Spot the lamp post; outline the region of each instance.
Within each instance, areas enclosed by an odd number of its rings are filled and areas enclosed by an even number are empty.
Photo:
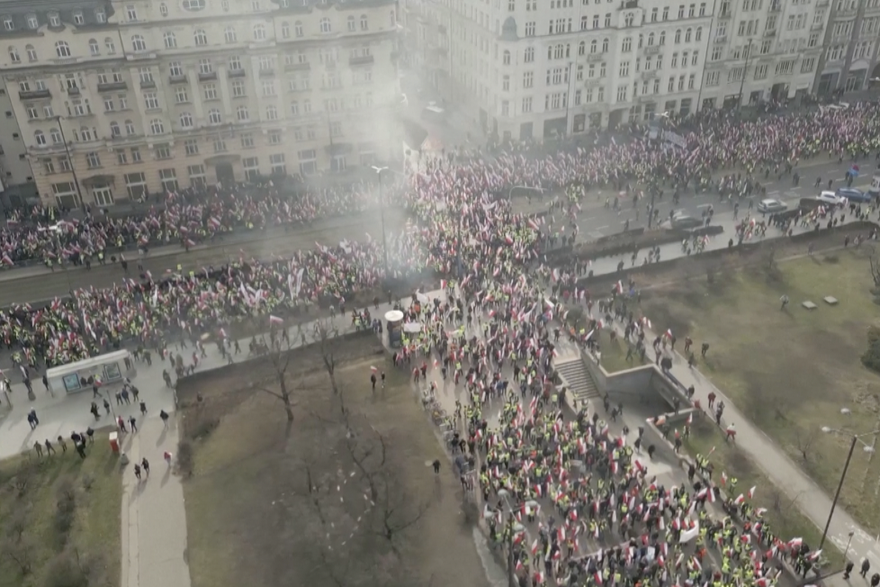
[[[372,168],[377,174],[379,185],[380,207],[380,218],[382,235],[382,239],[384,259],[385,279],[389,279],[389,273],[388,256],[386,236],[384,214],[384,198],[382,178],[382,172],[390,169],[386,166],[384,167],[374,166]]]
[[[749,62],[751,54],[752,40],[753,39],[749,39],[746,49],[746,56],[744,68],[741,79],[737,109],[741,109],[743,98],[744,85],[748,70]]]
[[[62,140],[64,145],[67,162],[72,174],[78,199],[78,203],[80,206],[84,205],[79,182],[71,156],[68,143],[67,143],[63,128],[61,116],[56,116],[55,118],[58,124]]]
[[[846,476],[856,444],[860,441],[863,445],[863,450],[868,453],[872,453],[875,450],[873,446],[868,444],[860,439],[866,436],[876,436],[880,430],[875,430],[860,434],[853,434],[847,431],[824,426],[820,429],[824,433],[829,433],[847,436],[851,436],[851,441],[848,453],[841,476],[829,513],[828,518],[819,544],[818,551],[823,548],[830,526],[833,516]]]

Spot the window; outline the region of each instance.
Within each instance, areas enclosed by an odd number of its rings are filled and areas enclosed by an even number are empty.
[[[274,80],[264,80],[261,85],[262,89],[262,93],[264,97],[271,97],[276,95],[276,85]]]
[[[278,154],[274,154],[270,155],[271,173],[274,175],[281,175],[286,174],[285,155],[282,153]]]
[[[167,4],[164,3],[164,2],[159,5],[159,9],[161,16],[166,17],[168,16],[168,9]]]
[[[300,162],[300,174],[307,175],[317,171],[316,158],[316,151],[312,148],[307,150],[302,150],[298,152],[298,158]]]
[[[227,146],[225,140],[222,136],[216,136],[213,141],[213,148],[215,153],[221,153],[227,151]]]
[[[289,39],[290,37],[290,26],[288,22],[284,21],[281,26],[281,30],[282,38],[285,39]]]
[[[94,152],[90,152],[86,154],[86,159],[88,168],[91,169],[99,168],[101,166],[100,159],[98,153]]]
[[[814,56],[809,58],[806,58],[802,61],[801,66],[801,73],[808,73],[812,72],[815,66],[815,60]]]
[[[27,24],[29,29],[37,29],[39,25],[38,22],[36,15],[28,15],[27,18]]]
[[[37,129],[34,134],[34,138],[36,146],[45,146],[47,143],[46,138],[43,132]]]
[[[194,123],[192,115],[187,112],[185,112],[180,115],[179,119],[181,128],[185,129],[189,129],[193,127]]]
[[[617,92],[617,102],[627,102],[628,87],[627,85],[619,85]]]
[[[692,38],[692,28],[687,28],[685,34],[685,42],[687,43],[691,42]]]
[[[26,109],[28,119],[31,120],[37,119],[39,116],[39,111],[37,107],[33,106],[28,106]]]
[[[527,22],[525,26],[525,36],[530,37],[535,36],[536,28],[536,24],[533,20],[532,22]]]
[[[189,11],[199,11],[205,8],[206,4],[205,0],[183,0],[182,5],[183,9]]]
[[[95,204],[99,206],[108,206],[113,204],[114,202],[112,191],[109,187],[105,186],[92,187],[92,194]]]
[[[207,36],[204,30],[200,29],[194,30],[194,42],[196,46],[204,46],[208,44]]]
[[[349,32],[356,32],[356,20],[354,16],[349,16],[347,19],[347,28]]]
[[[627,77],[629,74],[629,62],[623,62],[620,64],[619,71],[619,76],[622,77]]]
[[[509,50],[504,50],[503,55],[503,64],[506,65],[510,65],[511,61],[511,54]]]
[[[150,123],[150,128],[151,134],[155,135],[159,135],[164,134],[165,130],[163,121],[159,119],[153,119]]]
[[[270,72],[274,70],[275,66],[275,57],[270,55],[262,55],[259,59],[259,71],[265,71]]]
[[[173,77],[182,77],[184,74],[181,62],[176,61],[169,63],[169,75]]]
[[[143,94],[144,98],[145,108],[149,110],[159,109],[159,101],[156,92],[147,92]]]
[[[139,35],[134,35],[131,39],[132,50],[135,52],[142,52],[146,50],[146,44],[143,36]]]
[[[276,106],[271,105],[266,107],[266,120],[272,121],[277,120],[278,115]]]
[[[79,130],[79,139],[83,142],[89,142],[96,138],[96,133],[93,133],[92,130],[87,127],[81,127]],[[74,130],[74,136],[76,137],[77,132],[78,131]]]
[[[255,41],[262,41],[266,39],[266,27],[261,23],[259,23],[253,26],[253,37]]]
[[[322,34],[329,34],[332,30],[330,18],[324,17],[320,19],[320,30]]]
[[[95,56],[100,55],[100,47],[98,43],[95,39],[90,39],[88,43],[89,47],[90,55]]]
[[[189,176],[190,184],[195,187],[196,186],[204,186],[206,183],[205,175],[204,166],[200,164],[188,166],[187,171]]]
[[[625,52],[630,52],[632,49],[632,38],[630,37],[626,37],[623,41],[622,47],[622,51]]]
[[[128,21],[137,21],[138,19],[137,13],[136,9],[134,5],[128,5],[126,8],[126,16]]]
[[[188,88],[184,85],[179,85],[175,87],[175,99],[176,103],[180,104],[189,102],[188,93]]]
[[[529,63],[534,62],[534,53],[535,55],[534,47],[529,47],[525,49],[524,54],[524,61],[525,63]]]
[[[242,161],[243,168],[245,173],[245,177],[248,181],[252,181],[258,179],[260,174],[259,169],[259,165],[258,158],[254,157],[250,157],[248,158],[244,158]]]
[[[147,196],[147,189],[145,175],[143,172],[135,172],[133,173],[125,174],[124,177],[129,198],[135,200],[139,200]],[[135,162],[140,161],[140,155]]]
[[[129,136],[133,136],[137,134],[136,129],[134,123],[130,120],[126,120],[124,124],[126,131],[126,135]]]
[[[71,171],[72,167],[71,163],[69,158],[65,156],[58,159],[58,165],[61,171],[66,172]]]
[[[674,37],[674,43],[678,45],[681,41],[681,29],[677,29],[675,32]]]
[[[199,60],[199,74],[209,74],[213,73],[213,64],[211,59],[205,58]]]
[[[185,155],[190,156],[199,155],[198,139],[187,139],[184,141]]]
[[[111,112],[115,110],[113,99],[109,97],[108,97],[104,99],[104,104],[105,112]]]
[[[666,32],[665,31],[661,31],[659,36],[658,43],[658,44],[662,46],[665,45],[666,36]]]
[[[52,27],[61,27],[61,21],[60,17],[58,13],[51,13],[48,15],[49,19],[49,25]]]
[[[100,10],[96,10],[95,14],[96,20],[99,23],[105,23],[106,21],[106,14],[103,9],[98,9]]]
[[[695,86],[695,74],[690,74],[688,78],[688,89],[692,90]]]
[[[115,45],[114,40],[108,37],[104,41],[105,49],[107,53],[111,55],[115,54]]]
[[[245,106],[239,106],[236,110],[236,117],[239,122],[245,122],[249,121],[249,109]]]
[[[165,48],[171,49],[177,47],[176,35],[170,31],[163,34]]]
[[[121,136],[121,131],[120,127],[118,123],[114,121],[112,121],[109,126],[112,138],[113,137],[117,137]]]
[[[53,144],[63,144],[63,138],[61,133],[59,129],[54,128],[50,130],[50,134]]]
[[[208,101],[217,99],[217,93],[215,84],[205,84],[203,87],[203,92],[204,100]]]
[[[766,79],[768,71],[768,64],[760,64],[755,67],[754,78],[756,80],[761,80]]]
[[[695,41],[699,42],[700,40],[701,42],[702,34],[702,27],[697,27],[695,33]]]
[[[56,56],[60,58],[67,58],[71,56],[70,48],[67,42],[63,41],[57,41],[55,45]]]
[[[243,81],[239,80],[235,80],[232,84],[232,90],[233,98],[238,98],[245,97],[246,94],[245,89],[245,85]]]
[[[304,36],[304,30],[302,22],[298,21],[296,21],[294,25],[294,27],[295,37],[300,38]]]
[[[368,29],[368,19],[366,15],[361,15],[360,20],[360,30],[363,31],[367,31]]]
[[[141,84],[149,84],[154,82],[152,73],[152,69],[149,67],[143,67],[139,69],[139,76]]]
[[[73,182],[61,182],[59,183],[52,184],[52,189],[58,206],[74,208],[76,207],[76,190]]]
[[[21,61],[20,55],[16,47],[9,47],[8,52],[10,59],[11,63],[20,63]]]
[[[694,51],[692,55],[691,64],[692,66],[696,66],[698,63],[699,53],[698,51]]]

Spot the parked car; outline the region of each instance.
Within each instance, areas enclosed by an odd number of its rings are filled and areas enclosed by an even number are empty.
[[[692,216],[680,213],[676,213],[672,218],[670,222],[670,227],[674,229],[689,229],[699,227],[703,225],[703,221]]]
[[[777,199],[765,199],[760,201],[757,207],[758,212],[765,214],[772,214],[782,212],[788,209],[787,204]]]
[[[832,191],[823,190],[817,197],[816,199],[825,204],[831,205],[835,206],[843,202],[843,198]]]
[[[871,194],[855,188],[839,188],[835,193],[842,198],[846,198],[847,201],[855,203],[869,203],[873,200]]]

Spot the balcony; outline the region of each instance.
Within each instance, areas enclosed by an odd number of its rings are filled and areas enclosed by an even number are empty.
[[[124,81],[115,81],[113,82],[106,82],[97,84],[97,92],[105,92],[121,90],[127,90],[127,83]]]
[[[21,100],[31,100],[38,99],[51,98],[51,92],[47,89],[42,90],[28,91],[20,91],[19,96]]]
[[[227,78],[238,78],[245,77],[246,73],[244,69],[233,69],[227,71]]]
[[[714,43],[717,44],[722,44],[726,43],[726,35],[721,35],[723,36],[718,36],[714,39]]]
[[[274,68],[262,69],[262,67],[259,71],[259,76],[262,77],[273,77],[275,76],[275,72]]]
[[[156,87],[156,82],[153,80],[141,80],[140,83],[140,88],[145,89],[152,89]]]
[[[660,53],[662,48],[660,45],[648,45],[643,48],[644,55],[651,56],[656,55]]]
[[[725,11],[720,13],[719,13],[718,17],[721,21],[722,20],[730,19],[732,15],[732,11]]]
[[[652,70],[648,71],[643,71],[641,74],[641,79],[645,80],[649,80],[654,79],[658,77],[658,72],[655,70]]]
[[[199,72],[198,77],[199,81],[212,81],[217,79],[217,73],[213,71],[211,72]]]
[[[775,28],[771,30],[768,30],[764,32],[763,36],[766,38],[772,37],[775,36],[776,32]]]
[[[824,25],[822,23],[819,23],[811,25],[811,30],[814,31],[820,31],[823,29]]]
[[[587,57],[587,63],[595,63],[604,61],[605,57],[604,53],[590,53]]]
[[[186,75],[170,75],[169,78],[169,83],[172,84],[186,83],[188,81]]]
[[[309,71],[311,66],[309,62],[303,62],[301,63],[287,63],[284,67],[285,71]]]
[[[362,55],[358,56],[351,56],[349,59],[349,63],[351,66],[362,65],[368,65],[374,63],[374,56],[370,55]]]
[[[74,86],[75,87],[67,87],[66,90],[69,95],[76,96],[80,95],[81,92],[80,92],[79,88]]]

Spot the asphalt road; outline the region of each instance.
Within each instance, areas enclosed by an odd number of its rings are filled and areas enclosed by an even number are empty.
[[[136,277],[137,259],[156,278],[179,264],[187,271],[237,260],[243,251],[245,258],[270,258],[274,255],[285,255],[299,249],[312,248],[316,242],[335,245],[344,239],[352,240],[365,239],[368,233],[375,239],[381,238],[381,224],[378,212],[374,210],[355,218],[349,217],[333,219],[315,224],[312,228],[285,233],[273,230],[266,234],[266,238],[245,243],[229,243],[195,247],[189,253],[174,247],[154,250],[146,257],[130,257],[130,277]],[[38,302],[66,295],[72,289],[110,286],[123,280],[125,275],[118,264],[102,266],[94,264],[91,271],[78,267],[50,272],[42,267],[13,270],[0,274],[0,308],[15,303]],[[622,231],[628,218],[631,228],[646,226],[645,202],[640,202],[638,211],[626,205],[619,213],[604,207],[604,200],[613,194],[607,190],[591,192],[587,197],[578,218],[579,240],[590,240]],[[835,161],[802,168],[800,187],[794,187],[790,176],[767,184],[768,196],[784,200],[793,208],[801,197],[813,197],[820,191],[812,187],[816,178],[842,177],[849,165],[845,162],[841,166]],[[732,204],[719,201],[717,194],[699,194],[688,193],[674,209],[699,218],[705,207],[714,206],[716,223],[733,220]],[[385,228],[391,233],[406,220],[402,210],[385,210]],[[664,199],[656,202],[661,218],[666,218],[672,209],[671,192]],[[854,182],[854,187],[867,187],[872,178],[865,174]],[[544,205],[535,201],[528,209],[533,212],[543,209]],[[843,179],[836,179],[836,187],[844,186]]]

